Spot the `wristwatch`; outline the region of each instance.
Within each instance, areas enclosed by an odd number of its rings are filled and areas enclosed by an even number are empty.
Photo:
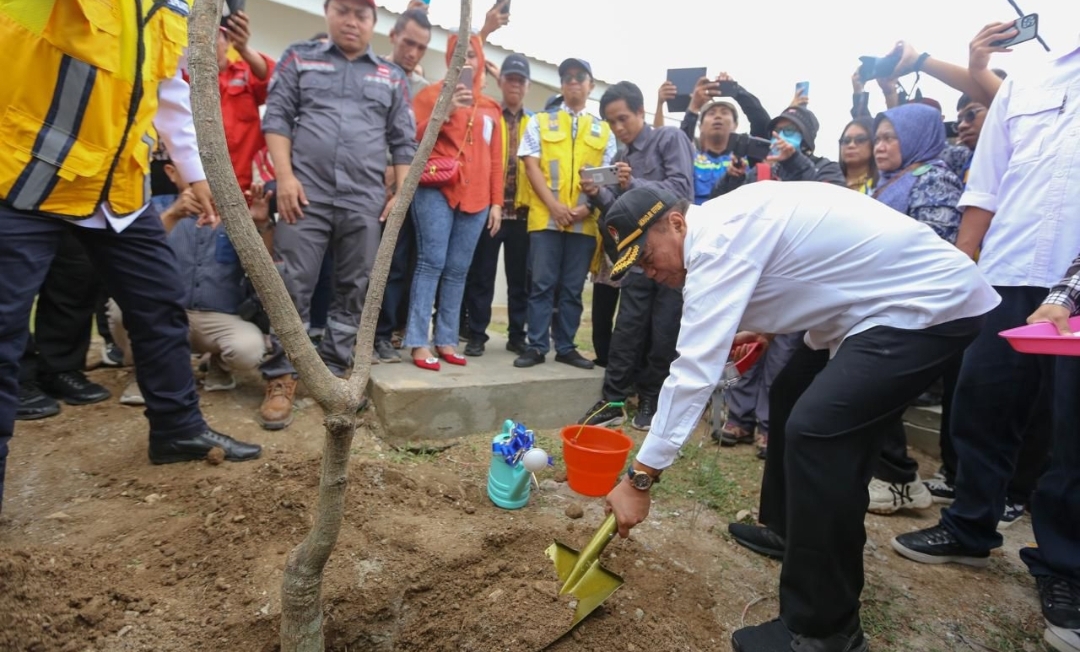
[[[646,491],[650,489],[652,485],[659,482],[659,475],[654,476],[642,471],[636,471],[631,464],[627,471],[627,476],[631,485],[636,489],[642,491]]]
[[[916,73],[921,72],[924,62],[931,56],[929,53],[923,52],[917,59],[913,67],[913,69]]]

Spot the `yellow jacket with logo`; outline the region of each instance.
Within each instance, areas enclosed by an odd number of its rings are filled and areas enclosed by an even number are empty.
[[[576,138],[572,136],[572,115],[560,109],[533,116],[539,125],[541,144],[540,165],[545,181],[559,202],[571,207],[577,206],[580,196],[580,168],[585,167],[597,167],[601,165],[610,134],[609,125],[586,114],[579,115]],[[597,223],[598,211],[594,210],[590,216],[567,227],[559,227],[544,204],[534,192],[529,207],[528,228],[529,232],[549,229],[580,233],[595,236],[599,235]]]
[[[149,201],[150,154],[158,139],[152,121],[158,109],[158,83],[174,75],[187,42],[188,0],[1,0],[0,5],[0,41],[4,47],[4,79],[0,86],[0,140],[5,145],[0,157],[0,201],[16,209],[71,218],[91,217],[102,201],[108,201],[113,214],[122,215],[136,211]]]

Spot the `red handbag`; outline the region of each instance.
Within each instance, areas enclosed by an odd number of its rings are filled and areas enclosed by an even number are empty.
[[[465,137],[462,142],[457,153],[454,157],[429,157],[419,180],[419,185],[426,187],[437,188],[455,183],[459,178],[461,165],[460,156],[466,143],[471,141],[473,122],[476,110],[475,106],[470,116]]]

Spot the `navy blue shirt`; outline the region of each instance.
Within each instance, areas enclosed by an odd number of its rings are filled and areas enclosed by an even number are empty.
[[[186,218],[179,221],[168,235],[167,241],[176,255],[181,282],[185,290],[184,307],[189,310],[235,314],[245,295],[242,284],[244,273],[237,254],[226,234],[224,224],[212,229],[208,227],[196,227],[196,218]]]

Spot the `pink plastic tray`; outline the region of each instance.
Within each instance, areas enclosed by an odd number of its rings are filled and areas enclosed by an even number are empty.
[[[1055,326],[1049,323],[1037,323],[1006,330],[999,333],[1001,337],[1005,338],[1016,351],[1023,353],[1053,355],[1080,356],[1080,336],[1065,336],[1059,335]],[[1070,318],[1069,322],[1074,333],[1080,332],[1080,316]]]

